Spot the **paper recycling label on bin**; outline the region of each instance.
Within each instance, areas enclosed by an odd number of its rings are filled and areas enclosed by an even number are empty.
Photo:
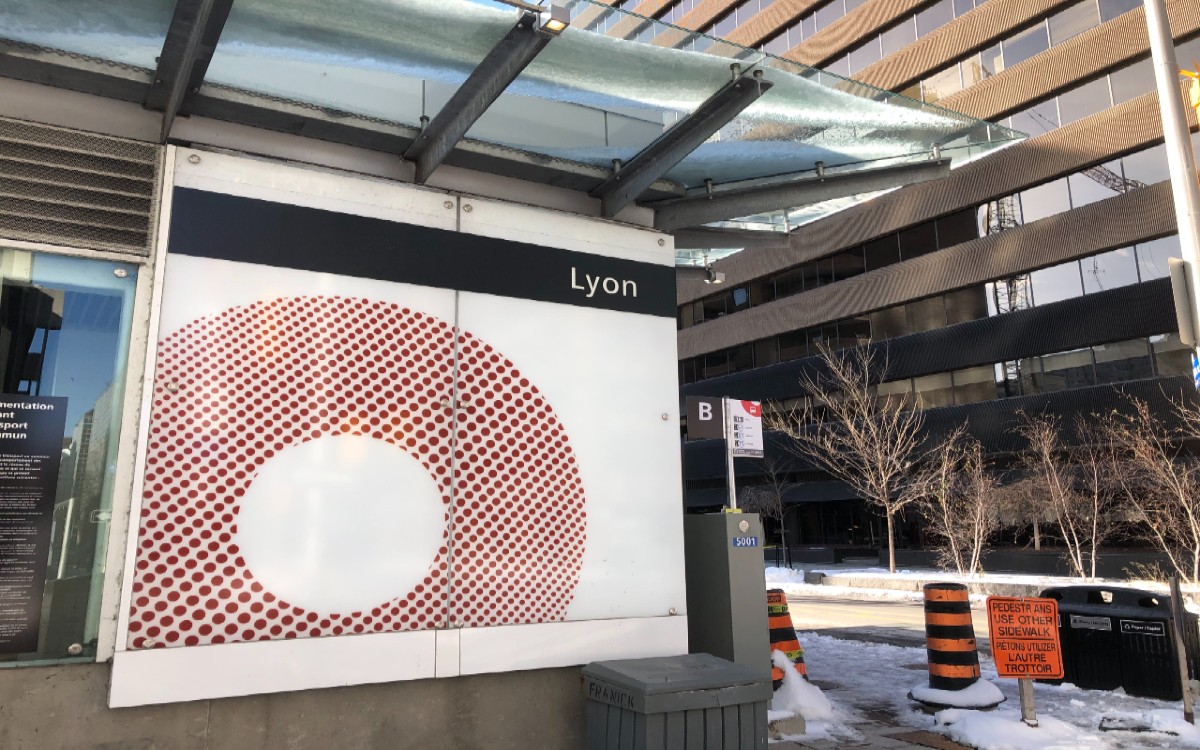
[[[1125,620],[1120,621],[1120,631],[1122,634],[1139,635],[1145,635],[1159,637],[1166,637],[1165,622],[1157,621]]]
[[[1058,610],[1056,600],[1047,598],[992,597],[987,598],[987,611],[992,654],[999,677],[1019,678],[1060,679],[1064,676],[1062,655],[1058,631]]]

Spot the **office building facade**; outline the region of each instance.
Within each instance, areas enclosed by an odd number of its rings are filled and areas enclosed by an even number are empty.
[[[1048,410],[1069,419],[1119,400],[1116,386],[1167,408],[1171,399],[1191,397],[1189,354],[1178,340],[1166,263],[1179,249],[1144,12],[1137,0],[975,0],[904,1],[876,0],[769,0],[662,3],[651,0],[630,9],[1025,132],[1030,139],[954,170],[947,179],[905,187],[791,230],[786,249],[749,249],[714,262],[727,283],[682,282],[678,290],[680,378],[682,395],[722,395],[786,403],[801,396],[799,381],[822,342],[838,349],[870,342],[886,351],[887,372],[879,393],[898,396],[925,410],[934,430],[965,422],[993,453],[1020,448],[1011,430],[1020,410]],[[879,540],[878,520],[845,486],[801,467],[787,496],[797,543],[869,544]],[[719,446],[698,441],[684,446],[686,498],[693,510],[723,503],[724,469]],[[1200,58],[1200,9],[1192,2],[1167,3],[1181,66]],[[738,462],[742,482],[755,482],[761,465]],[[916,528],[909,526],[906,543],[918,544]]]

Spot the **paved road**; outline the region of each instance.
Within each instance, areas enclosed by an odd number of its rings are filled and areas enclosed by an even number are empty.
[[[789,610],[795,627],[799,630],[810,630],[837,637],[905,646],[925,646],[923,605],[919,602],[859,601],[825,597],[788,595]],[[973,611],[973,622],[977,638],[982,648],[988,639],[986,617],[982,609],[975,607]]]

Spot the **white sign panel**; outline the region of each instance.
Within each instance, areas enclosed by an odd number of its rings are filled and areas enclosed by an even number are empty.
[[[731,399],[726,399],[725,403],[727,414],[726,422],[728,431],[727,439],[730,443],[730,450],[733,456],[762,458],[764,454],[762,423],[762,410],[760,402]]]
[[[550,644],[555,623],[598,621],[590,641],[571,640],[513,662],[511,669],[578,663],[619,656],[593,647],[610,622],[615,633],[638,619],[673,639],[685,614],[675,350],[673,257],[653,233],[475,199],[468,214],[442,194],[369,182],[355,195],[355,180],[206,154],[197,175],[184,174],[174,189],[142,487],[113,692],[124,705],[240,694],[246,686],[227,684],[218,670],[180,694],[142,692],[122,675],[146,675],[158,651],[205,647],[214,666],[244,657],[273,670],[271,643],[287,648],[298,677],[263,677],[270,690],[319,687],[321,664],[341,652],[337,646],[304,647],[307,642],[481,628],[473,650],[421,657],[444,675],[502,670],[516,628],[534,628]],[[430,676],[397,664],[391,679]],[[645,645],[629,644],[628,656],[645,656]],[[426,638],[411,648],[438,648]]]

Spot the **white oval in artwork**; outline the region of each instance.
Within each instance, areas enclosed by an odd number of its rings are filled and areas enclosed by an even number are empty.
[[[444,537],[446,512],[436,484],[423,465],[400,448],[380,440],[359,436],[326,436],[281,451],[264,464],[243,497],[237,521],[236,542],[254,578],[281,601],[323,614],[347,614],[369,609],[407,593],[425,578]]]

